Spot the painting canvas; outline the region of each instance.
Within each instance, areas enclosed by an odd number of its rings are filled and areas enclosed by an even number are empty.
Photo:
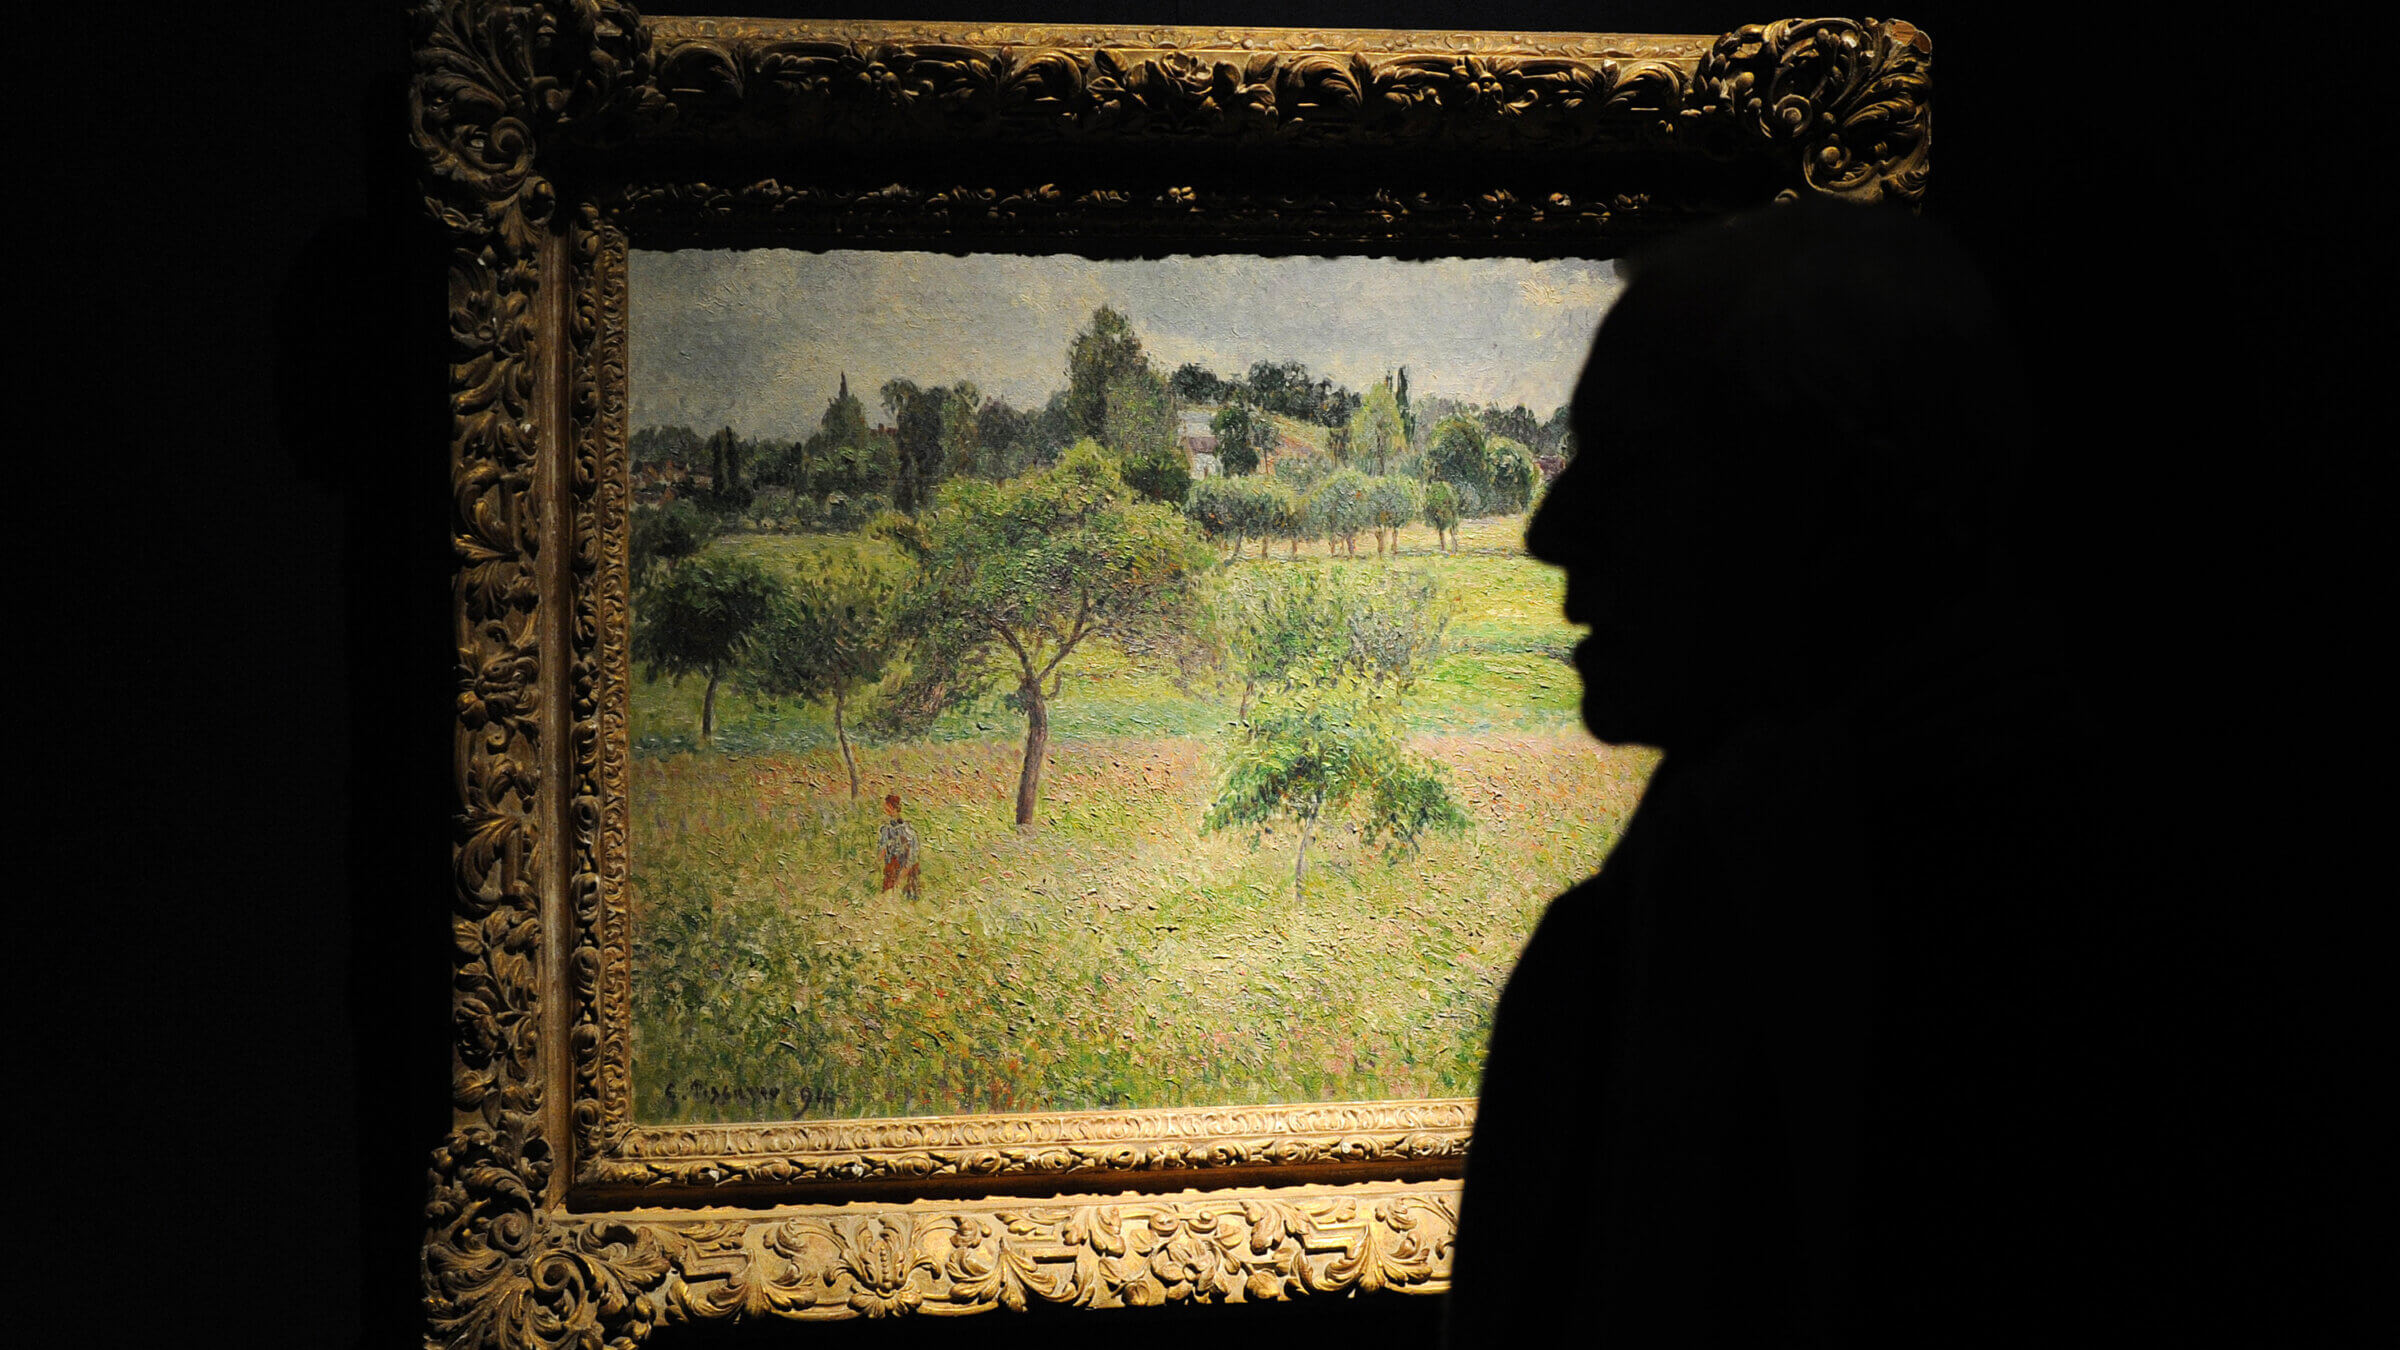
[[[949,255],[886,251],[634,250],[630,268],[632,727],[627,885],[633,925],[632,1062],[636,1121],[656,1124],[1473,1096],[1498,987],[1548,899],[1595,869],[1637,798],[1650,758],[1597,744],[1581,729],[1558,573],[1524,554],[1525,519],[1576,445],[1565,410],[1587,344],[1619,285],[1613,263],[1581,260]]]

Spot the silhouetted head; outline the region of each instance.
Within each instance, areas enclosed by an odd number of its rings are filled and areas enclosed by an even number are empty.
[[[1986,291],[1965,259],[1939,231],[1898,211],[1813,202],[1770,209],[1682,235],[1629,260],[1627,285],[1599,332],[1571,408],[1578,453],[1556,480],[1527,532],[1532,553],[1567,570],[1567,618],[1593,629],[1576,651],[1586,724],[1603,740],[1669,747],[1705,743],[1751,717],[1809,705],[1838,693],[1865,659],[1992,583],[1997,512],[2020,455],[2022,400]]]

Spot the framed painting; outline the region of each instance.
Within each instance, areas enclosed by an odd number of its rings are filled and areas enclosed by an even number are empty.
[[[458,664],[454,1131],[436,1154],[424,1266],[433,1338],[462,1345],[633,1344],[662,1322],[1270,1300],[1443,1287],[1482,1049],[1497,988],[1547,900],[1599,864],[1649,766],[1582,733],[1556,577],[1523,553],[1523,519],[1576,444],[1563,407],[1631,244],[1722,211],[1804,193],[1914,201],[1925,187],[1930,41],[1905,22],[1788,21],[1698,37],[1046,28],[644,18],[623,4],[420,3],[413,113],[429,205],[449,232]],[[1558,1165],[1574,1168],[1581,1123],[1559,1121]]]

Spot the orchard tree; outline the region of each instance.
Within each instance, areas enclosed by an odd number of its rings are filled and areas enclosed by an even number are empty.
[[[1272,478],[1296,493],[1304,496],[1339,466],[1330,456],[1307,452],[1283,455],[1275,460],[1272,470]]]
[[[1449,613],[1432,578],[1421,573],[1394,570],[1349,574],[1340,584],[1336,627],[1341,639],[1334,667],[1362,678],[1387,682],[1402,692],[1411,690],[1420,671],[1441,654]]]
[[[688,674],[706,678],[700,732],[703,744],[714,735],[714,700],[722,679],[742,663],[756,630],[783,597],[781,585],[755,560],[746,556],[698,555],[675,567],[637,596],[632,657],[645,666],[645,678],[656,681],[662,674],[677,682]]]
[[[801,564],[794,584],[771,608],[750,642],[744,671],[749,685],[759,693],[800,698],[827,708],[830,713],[854,800],[860,795],[860,777],[845,718],[852,700],[879,680],[896,644],[893,623],[901,586],[888,569],[877,568],[848,549],[817,555]]]
[[[1367,502],[1367,477],[1355,470],[1345,468],[1335,472],[1316,485],[1308,495],[1306,510],[1312,532],[1326,539],[1329,553],[1338,546],[1350,557],[1356,557],[1356,541],[1358,534],[1369,527],[1372,517]]]
[[[1365,502],[1370,525],[1376,537],[1378,557],[1384,555],[1387,535],[1391,553],[1397,554],[1399,547],[1399,529],[1419,519],[1423,509],[1423,492],[1414,480],[1396,476],[1381,476],[1368,479]]]
[[[1408,440],[1405,422],[1394,391],[1388,384],[1379,384],[1369,389],[1360,408],[1348,423],[1348,456],[1378,476],[1386,474],[1390,457],[1406,452]]]
[[[1460,499],[1457,489],[1449,482],[1437,480],[1427,484],[1424,489],[1423,515],[1426,522],[1437,531],[1437,540],[1445,552],[1455,551],[1456,542],[1455,532],[1460,520]]]
[[[1251,701],[1260,687],[1285,685],[1306,671],[1332,668],[1341,660],[1343,637],[1338,574],[1323,569],[1254,569],[1229,578],[1211,599],[1209,622],[1230,671],[1243,682],[1235,721],[1247,724]]]
[[[1228,541],[1231,558],[1238,559],[1243,538],[1241,511],[1236,502],[1233,480],[1217,477],[1195,481],[1187,496],[1184,513],[1210,541]]]
[[[1449,793],[1446,772],[1439,764],[1407,750],[1402,739],[1398,688],[1390,683],[1343,674],[1328,678],[1306,675],[1263,699],[1245,727],[1217,796],[1202,820],[1203,833],[1247,826],[1254,848],[1266,827],[1281,819],[1299,826],[1293,873],[1295,902],[1302,895],[1307,849],[1319,824],[1329,816],[1355,815],[1368,845],[1387,839],[1386,861],[1395,861],[1431,830],[1462,831],[1471,823]]]
[[[914,532],[894,531],[893,539],[918,556],[916,577],[900,607],[900,624],[911,636],[911,675],[893,702],[898,718],[920,722],[1002,686],[1026,719],[1026,739],[1014,815],[1019,827],[1032,824],[1049,736],[1049,706],[1062,693],[1065,663],[1096,638],[1123,646],[1170,641],[1193,626],[1200,579],[1211,561],[1208,547],[1176,510],[1138,498],[1099,445],[1085,440],[1070,448],[1058,465],[997,484],[962,478],[946,485]]]
[[[1279,525],[1292,513],[1291,494],[1278,484],[1254,479],[1219,478],[1201,479],[1193,485],[1187,499],[1186,514],[1212,539],[1229,540],[1229,561],[1239,560],[1244,542],[1252,538],[1260,541],[1260,557],[1265,557],[1269,539],[1276,538]]]
[[[1259,556],[1265,559],[1270,541],[1287,537],[1291,523],[1297,516],[1297,504],[1293,494],[1281,484],[1265,479],[1254,478],[1241,481],[1236,503],[1237,514],[1246,535],[1259,540]]]
[[[1263,534],[1260,555],[1264,558],[1268,541],[1281,540],[1288,542],[1288,557],[1296,559],[1299,542],[1309,533],[1309,526],[1301,495],[1280,478],[1261,483],[1267,494],[1262,509]]]
[[[1246,721],[1251,700],[1260,689],[1287,686],[1305,677],[1345,675],[1385,683],[1404,693],[1411,689],[1421,668],[1440,654],[1448,617],[1432,579],[1411,572],[1289,568],[1252,570],[1226,578],[1212,598],[1208,616],[1213,639],[1231,672],[1244,682],[1236,721]]]

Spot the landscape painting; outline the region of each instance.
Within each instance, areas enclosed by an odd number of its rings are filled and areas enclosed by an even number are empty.
[[[1565,411],[1589,339],[1619,287],[1612,263],[1580,260],[1189,257],[1131,260],[863,251],[636,251],[631,258],[631,750],[627,863],[635,1120],[664,1124],[1471,1097],[1500,985],[1548,900],[1595,869],[1623,826],[1652,759],[1595,743],[1581,728],[1559,574],[1523,552],[1526,516],[1578,448]]]

